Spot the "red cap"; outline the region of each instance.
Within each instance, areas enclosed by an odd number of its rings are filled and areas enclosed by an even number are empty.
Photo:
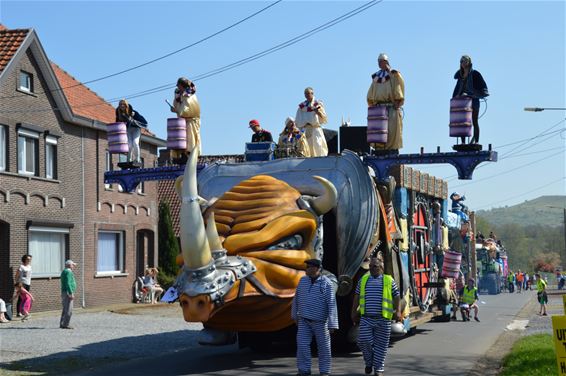
[[[258,120],[254,119],[252,120],[250,120],[249,125],[249,127],[256,126],[260,126],[260,124]]]

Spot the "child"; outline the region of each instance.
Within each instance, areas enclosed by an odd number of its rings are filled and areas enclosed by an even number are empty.
[[[14,285],[15,289],[15,296],[19,297],[20,301],[20,311],[23,316],[21,321],[26,321],[30,315],[31,305],[34,300],[33,295],[25,288],[21,282],[19,282]]]
[[[540,308],[539,315],[546,316],[547,316],[547,307],[548,299],[546,289],[547,284],[545,280],[541,278],[540,272],[535,274],[536,279],[537,289],[537,299],[540,305]]]

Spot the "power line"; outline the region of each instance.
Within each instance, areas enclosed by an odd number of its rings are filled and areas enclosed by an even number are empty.
[[[514,199],[545,188],[558,182],[566,180],[566,177],[562,177],[562,178],[552,181],[544,185],[531,190],[511,197],[504,200],[500,200],[496,202],[486,205],[481,206],[476,208],[476,210],[478,210],[483,208],[492,206],[498,203],[503,202],[509,201]]]
[[[560,146],[558,147],[548,149],[542,150],[541,150],[529,153],[519,154],[515,154],[511,156],[509,156],[505,159],[510,158],[521,157],[531,155],[549,152],[549,151],[561,149],[566,152],[566,148]]]
[[[509,146],[524,142],[524,141],[528,141],[547,134],[546,132],[554,128],[559,125],[566,120],[566,118],[564,118],[549,128],[540,133],[536,136],[512,142],[507,144],[494,146],[494,148],[500,149]],[[553,131],[555,132],[560,131],[562,130],[556,130],[558,131]]]
[[[258,59],[295,44],[352,17],[382,2],[384,0],[372,0],[365,4],[308,31],[277,45],[245,58],[224,66],[196,76],[193,81],[202,80],[222,73]],[[119,101],[121,99],[131,99],[156,93],[162,91],[169,90],[175,86],[174,83],[168,83],[160,86],[144,90],[140,92],[124,96],[116,97],[106,101],[110,103]],[[73,108],[96,106],[103,105],[103,103],[93,103],[77,106]],[[0,113],[19,112],[31,112],[26,110],[5,110]],[[54,111],[53,107],[46,109],[41,109],[33,110],[33,112]]]
[[[284,0],[277,0],[267,6],[232,24],[197,41],[171,52],[132,67],[110,74],[98,78],[61,88],[39,92],[35,92],[36,95],[67,89],[100,81],[130,72],[164,59],[179,53],[204,42],[239,25],[265,11],[283,1]],[[28,94],[20,94],[14,96],[0,97],[0,99],[5,99],[23,96]]]

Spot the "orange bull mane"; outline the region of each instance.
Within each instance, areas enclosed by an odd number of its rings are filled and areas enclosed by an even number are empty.
[[[305,261],[313,257],[317,230],[317,218],[311,211],[300,209],[297,200],[301,197],[301,193],[286,183],[270,176],[259,175],[243,181],[226,192],[204,213],[205,218],[213,212],[216,225],[225,253],[216,253],[228,260],[230,256],[248,260],[256,268],[255,272],[237,280],[223,297],[222,302],[213,304],[209,301],[203,301],[211,308],[208,316],[205,320],[201,314],[188,321],[204,321],[207,327],[223,330],[252,331],[272,331],[292,325],[290,314],[292,299],[299,281],[304,274]],[[202,305],[203,295],[192,297],[183,294],[181,301],[185,300],[189,304],[197,302]]]

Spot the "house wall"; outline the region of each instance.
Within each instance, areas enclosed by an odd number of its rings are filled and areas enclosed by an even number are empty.
[[[132,287],[140,266],[156,265],[157,243],[157,187],[155,182],[145,183],[144,193],[120,193],[115,185],[107,190],[104,185],[105,154],[108,147],[106,132],[66,122],[55,108],[55,102],[39,69],[38,63],[31,52],[27,51],[23,57],[15,62],[15,69],[5,72],[0,84],[0,125],[6,126],[8,141],[8,158],[6,172],[0,172],[0,298],[9,301],[13,293],[14,276],[23,255],[29,252],[29,223],[47,223],[69,229],[66,259],[71,257],[78,265],[75,272],[78,288],[76,305],[94,306],[132,301]],[[101,276],[97,272],[98,230],[115,230],[124,232],[124,268],[118,276]],[[17,128],[22,122],[42,129],[39,139],[39,176],[25,176],[18,173],[17,162]],[[32,275],[31,291],[35,298],[33,311],[60,309],[60,277],[39,278]],[[45,179],[45,137],[47,133],[58,136],[57,153],[57,179]],[[20,69],[30,73],[34,76],[34,95],[26,94],[16,90]],[[142,143],[142,156],[147,166],[153,166],[157,153],[156,146]],[[143,245],[138,253],[138,243]]]

